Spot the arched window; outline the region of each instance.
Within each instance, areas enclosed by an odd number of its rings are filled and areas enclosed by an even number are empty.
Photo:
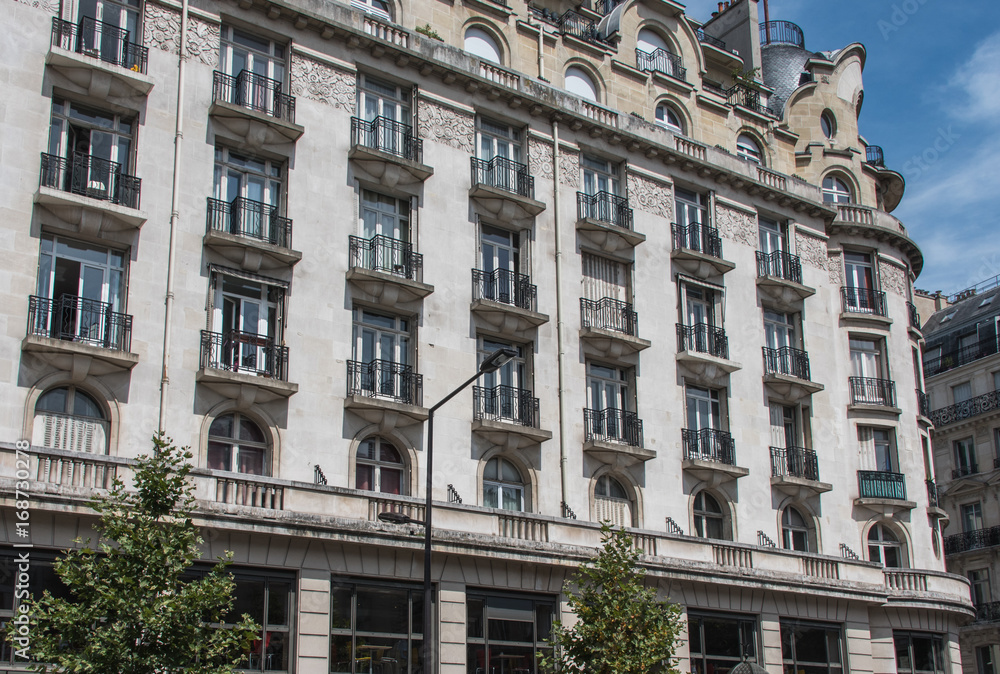
[[[615,526],[628,527],[633,526],[632,504],[627,491],[618,480],[609,475],[603,475],[597,479],[595,487],[595,513],[597,521],[602,522],[606,520]]]
[[[214,418],[209,430],[207,461],[207,467],[211,469],[257,475],[267,475],[267,459],[268,449],[267,436],[256,423],[240,413],[230,413]]]
[[[811,531],[808,521],[795,507],[787,506],[782,514],[782,545],[785,549],[809,552],[814,547],[810,545]]]
[[[697,536],[705,538],[718,539],[725,539],[725,514],[717,499],[703,490],[694,497],[694,525]]]
[[[356,8],[381,18],[388,20],[392,20],[390,3],[385,0],[351,0],[351,5]]]
[[[833,203],[852,203],[852,193],[850,188],[846,181],[834,175],[830,175],[823,179],[822,188],[823,198],[824,202]]]
[[[356,489],[393,494],[405,494],[405,465],[400,453],[396,447],[383,438],[375,437],[366,440],[360,444],[356,457]]]
[[[821,114],[820,121],[822,133],[828,139],[832,139],[836,133],[836,121],[832,113],[828,109]]]
[[[661,103],[656,107],[655,118],[657,123],[677,133],[683,134],[684,132],[681,117],[671,105],[665,103]]]
[[[598,100],[597,93],[597,88],[592,78],[584,69],[577,66],[571,66],[566,70],[565,77],[565,88],[570,92],[581,97],[595,102]]]
[[[737,141],[737,156],[746,161],[754,163],[759,165],[763,165],[763,153],[757,141],[751,136],[747,134],[739,134]]]
[[[484,29],[477,27],[470,27],[465,32],[464,50],[484,60],[499,64],[502,63],[500,50],[495,39]]]
[[[639,31],[637,39],[637,49],[650,54],[654,53],[658,49],[665,51],[671,51],[663,38],[659,34],[652,30],[648,29],[643,29]]]
[[[52,388],[40,396],[36,402],[32,438],[33,444],[57,449],[105,454],[108,450],[108,433],[109,425],[103,408],[93,397],[74,386]]]
[[[493,458],[488,461],[485,467],[483,477],[483,503],[485,507],[498,508],[513,511],[524,511],[524,483],[520,473],[514,464],[504,458]]]
[[[869,561],[879,563],[888,568],[900,568],[905,567],[903,549],[898,537],[889,527],[881,523],[875,523],[868,532],[868,553]]]

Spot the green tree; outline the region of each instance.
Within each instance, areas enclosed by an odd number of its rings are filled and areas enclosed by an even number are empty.
[[[551,655],[542,658],[543,669],[574,674],[646,674],[651,671],[677,674],[672,668],[677,639],[682,629],[681,613],[678,605],[658,600],[656,591],[643,585],[645,572],[637,563],[639,554],[630,535],[621,529],[615,530],[607,523],[602,523],[602,546],[598,554],[580,568],[566,586],[569,606],[579,620],[570,628],[556,620],[550,642],[554,647]],[[577,593],[571,590],[572,585],[577,586]]]
[[[117,477],[108,495],[94,499],[90,505],[102,518],[95,528],[102,537],[96,551],[77,538],[80,548],[68,551],[54,563],[54,570],[71,593],[68,599],[54,597],[47,589],[41,597],[29,599],[30,654],[35,671],[87,674],[224,674],[231,673],[261,629],[246,614],[238,624],[217,628],[232,608],[235,582],[225,569],[232,557],[231,552],[198,580],[181,577],[199,557],[202,540],[189,515],[195,501],[188,479],[190,452],[175,447],[162,433],[153,436],[154,452],[137,460],[133,492]],[[7,639],[17,646],[17,624],[8,623]]]

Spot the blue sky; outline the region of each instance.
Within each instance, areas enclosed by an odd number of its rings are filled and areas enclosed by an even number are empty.
[[[1000,273],[1000,97],[1000,3],[983,0],[769,0],[770,18],[789,20],[803,28],[807,50],[828,51],[858,41],[866,46],[865,95],[859,130],[869,143],[883,147],[887,166],[905,176],[906,194],[895,212],[924,253],[925,265],[916,287],[950,294]],[[695,19],[706,21],[718,4],[712,0],[689,0],[686,12]],[[763,21],[763,2],[758,9]]]

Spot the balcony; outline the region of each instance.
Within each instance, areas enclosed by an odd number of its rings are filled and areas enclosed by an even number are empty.
[[[767,253],[756,251],[757,273],[757,286],[765,296],[780,308],[793,308],[803,300],[815,294],[815,289],[802,284],[802,268],[799,256],[782,251]]]
[[[661,73],[673,77],[682,81],[686,81],[686,71],[681,56],[659,48],[650,53],[637,48],[635,52],[636,56],[636,68],[642,71]]]
[[[599,47],[612,47],[611,41],[601,36],[597,22],[587,18],[573,10],[567,10],[558,19],[558,26],[563,35],[570,36]]]
[[[977,343],[968,345],[943,353],[937,357],[924,360],[924,373],[926,378],[945,372],[994,355],[1000,352],[1000,337],[982,340]]]
[[[823,390],[824,386],[811,380],[811,372],[808,352],[787,346],[775,349],[767,347],[762,347],[764,374],[763,380],[765,385],[772,389],[778,396],[790,401],[796,401]]]
[[[628,199],[605,191],[600,191],[593,195],[577,192],[577,209],[578,215],[577,230],[590,239],[595,245],[608,252],[634,247],[645,240],[645,235],[635,232],[633,228],[633,211],[629,206]]]
[[[697,430],[691,429],[682,429],[683,460],[682,468],[700,480],[715,486],[725,481],[737,479],[748,474],[750,470],[737,466],[735,455],[735,444],[730,433],[719,429],[706,428]]]
[[[892,380],[853,376],[848,378],[851,398],[851,407],[871,411],[880,411],[895,415],[901,412],[896,405],[895,385]]]
[[[968,551],[988,548],[1000,545],[1000,525],[944,536],[944,551],[946,555],[956,554]]]
[[[922,337],[922,328],[921,319],[916,307],[913,303],[909,301],[906,303],[908,315],[908,326],[913,337],[918,340]]]
[[[69,159],[42,152],[41,157],[39,190],[33,200],[67,224],[77,226],[80,231],[95,237],[107,233],[138,229],[146,222],[147,216],[139,211],[141,180],[128,174],[121,164],[100,157],[73,152]]]
[[[698,278],[709,278],[716,275],[721,275],[735,268],[735,264],[722,259],[722,243],[717,229],[708,225],[695,223],[685,226],[672,223],[671,228],[673,247],[670,257],[680,269]]]
[[[211,198],[207,199],[206,233],[203,244],[247,271],[254,272],[288,267],[298,262],[302,256],[300,252],[292,250],[292,221],[280,215],[277,207],[258,201],[238,197],[229,202]]]
[[[209,110],[211,117],[237,140],[254,149],[265,147],[274,149],[297,141],[304,132],[304,127],[295,124],[295,97],[283,93],[282,82],[245,70],[234,76],[215,70],[213,77],[213,102]]]
[[[908,510],[916,507],[916,503],[906,500],[906,493],[905,476],[900,473],[885,471],[872,471],[862,470],[857,472],[859,489],[859,498],[855,500],[855,505],[868,508],[888,516],[899,510]]]
[[[870,165],[882,168],[884,168],[885,164],[883,150],[880,146],[868,145],[866,148],[866,157],[865,161]]]
[[[612,408],[607,408],[602,410],[584,409],[584,419],[585,441],[583,449],[586,453],[609,465],[621,465],[626,466],[649,460],[656,457],[655,451],[644,448],[643,431],[643,422],[635,412]]]
[[[534,178],[529,174],[527,165],[499,156],[488,161],[471,157],[471,186],[469,195],[475,202],[492,215],[504,221],[529,219],[536,216],[545,209],[545,204],[534,199]]]
[[[874,324],[878,327],[886,329],[893,322],[887,316],[886,293],[872,289],[841,286],[842,310],[841,320],[845,321],[865,323],[869,322]]]
[[[530,283],[530,277],[507,269],[496,269],[491,272],[474,269],[472,273],[472,303],[471,310],[491,328],[505,335],[513,335],[534,329],[548,321],[549,316],[537,312],[537,287]]]
[[[647,340],[640,339],[637,334],[637,315],[632,304],[610,298],[603,298],[597,301],[581,298],[581,339],[594,349],[598,355],[615,358],[625,355],[629,355],[647,348],[652,344]]]
[[[29,297],[29,303],[26,336],[22,343],[22,350],[36,354],[51,365],[61,370],[79,373],[79,368],[86,366],[86,373],[100,375],[133,368],[138,362],[139,356],[130,352],[131,342],[132,316],[112,310],[112,304],[65,294],[57,299],[34,296]]]
[[[423,164],[422,140],[415,137],[411,126],[395,120],[380,116],[370,121],[351,117],[351,147],[348,156],[360,176],[390,188],[408,188],[413,191],[434,172],[432,168]]]
[[[950,406],[933,411],[930,415],[930,419],[934,426],[939,429],[944,426],[971,418],[985,413],[1000,410],[1000,390],[995,390]]]
[[[412,366],[385,360],[375,360],[368,362],[351,361],[347,362],[347,386],[345,407],[370,423],[379,424],[385,431],[394,427],[421,423],[428,418],[428,410],[422,406],[422,375],[417,374]]]
[[[943,500],[940,487],[932,479],[925,480],[928,496],[928,514],[942,521],[942,526],[946,525],[949,518],[948,514],[943,507]]]
[[[781,111],[771,109],[763,102],[763,98],[760,91],[743,84],[738,83],[725,91],[725,95],[727,99],[727,104],[733,107],[741,107],[754,112],[754,113],[776,119],[781,119]]]
[[[1000,621],[1000,601],[979,603],[975,604],[975,622],[995,622]]]
[[[784,448],[770,447],[771,465],[771,485],[780,491],[797,499],[805,499],[832,490],[832,485],[820,481],[817,455],[815,450],[793,446]]]
[[[951,470],[951,476],[953,480],[962,478],[973,475],[979,474],[980,470],[976,464],[969,465],[963,465]]]
[[[414,252],[411,243],[377,234],[370,239],[353,236],[349,236],[349,268],[346,278],[363,293],[366,299],[389,307],[419,301],[434,291],[434,287],[424,283],[422,274],[423,256]]]
[[[706,34],[703,29],[699,28],[696,31],[697,37],[700,43],[710,45],[720,50],[727,51],[726,44],[723,40],[710,35]]]
[[[59,88],[133,109],[141,108],[154,82],[146,73],[148,49],[131,41],[134,37],[125,29],[84,16],[77,24],[53,17],[52,22],[50,49],[46,57],[46,62],[53,77],[53,84]]]
[[[228,398],[239,399],[248,405],[291,396],[298,390],[298,385],[287,381],[288,373],[288,347],[277,343],[272,336],[234,330],[223,333],[201,330],[200,366],[195,379]]]
[[[926,420],[926,422],[930,422],[931,413],[929,396],[924,392],[919,389],[915,389],[915,395],[916,393],[918,415]]]
[[[491,388],[477,386],[473,387],[473,432],[481,435],[494,444],[511,450],[533,444],[538,444],[553,437],[551,432],[539,429],[539,400],[528,390],[502,385]]]
[[[676,323],[677,347],[678,352],[676,358],[684,374],[705,384],[720,384],[731,373],[741,369],[742,364],[729,360],[728,339],[723,328],[701,323],[690,326]]]
[[[784,44],[796,46],[804,49],[804,35],[802,29],[793,22],[777,20],[773,21],[763,22],[759,24],[760,34],[760,42],[761,46],[773,44]]]

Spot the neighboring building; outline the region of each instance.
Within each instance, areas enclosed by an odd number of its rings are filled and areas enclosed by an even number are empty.
[[[969,578],[977,619],[960,632],[965,671],[992,674],[1000,673],[1000,587],[993,589],[1000,581],[1000,562],[997,555],[1000,538],[1000,388],[1000,277],[996,277],[942,301],[940,294],[935,298],[940,308],[923,324],[926,342],[922,353],[930,419],[933,423],[933,462],[937,477],[940,505],[949,515],[943,544],[949,571]]]
[[[759,27],[756,0],[736,1],[701,26],[671,0],[588,3],[579,9],[552,1],[237,0],[6,1],[1,201],[4,248],[0,418],[7,522],[13,522],[16,441],[29,439],[34,586],[52,583],[44,560],[89,531],[87,497],[129,468],[158,426],[192,449],[206,561],[233,549],[240,603],[264,625],[246,667],[256,672],[419,672],[422,539],[418,527],[379,522],[389,509],[422,518],[427,409],[475,372],[479,361],[501,345],[517,351],[514,361],[449,402],[435,417],[435,584],[439,609],[431,631],[443,673],[526,674],[564,602],[563,583],[599,543],[599,519],[632,528],[653,584],[686,610],[688,629],[678,651],[682,671],[718,674],[747,657],[771,671],[956,672],[961,665],[958,631],[973,615],[966,578],[945,573],[936,506],[925,483],[928,421],[919,408],[919,324],[910,299],[923,257],[892,212],[903,195],[903,180],[859,134],[864,47],[809,53],[799,27],[779,21]]]

